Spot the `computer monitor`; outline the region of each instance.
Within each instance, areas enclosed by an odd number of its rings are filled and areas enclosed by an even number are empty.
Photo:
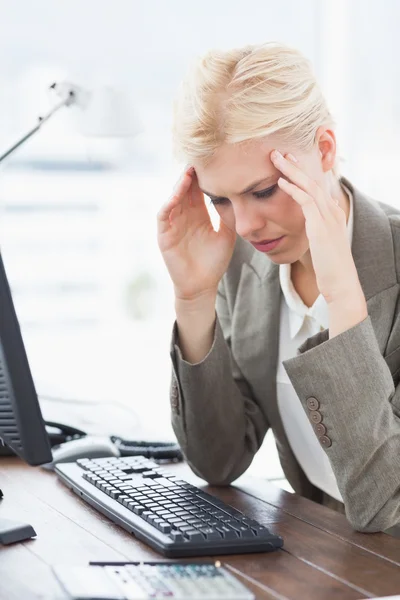
[[[50,462],[52,458],[51,447],[45,427],[29,365],[2,258],[0,252],[0,439],[30,465],[38,465]],[[25,540],[37,534],[30,525],[10,521],[3,519],[0,512],[0,545]],[[2,494],[0,489],[0,499]]]

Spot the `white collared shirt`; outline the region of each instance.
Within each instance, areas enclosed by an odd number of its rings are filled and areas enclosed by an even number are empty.
[[[295,290],[291,280],[291,264],[284,264],[279,267],[280,284],[283,293],[280,312],[280,333],[277,378],[277,396],[278,406],[285,431],[290,445],[300,465],[311,483],[339,501],[343,501],[329,460],[319,441],[283,366],[281,362],[297,355],[297,350],[307,339],[320,331],[329,327],[328,308],[325,300],[321,294],[310,308],[305,305]],[[343,185],[349,197],[350,203],[350,210],[347,225],[348,236],[351,244],[353,233],[353,198],[349,189]]]

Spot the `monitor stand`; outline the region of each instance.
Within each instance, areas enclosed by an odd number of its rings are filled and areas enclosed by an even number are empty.
[[[32,526],[28,524],[4,519],[0,518],[0,544],[6,545],[27,540],[37,535]],[[0,501],[3,496],[1,489],[0,490]]]

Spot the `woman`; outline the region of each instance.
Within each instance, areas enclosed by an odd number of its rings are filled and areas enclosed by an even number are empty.
[[[171,351],[173,366],[171,397],[173,427],[192,470],[212,484],[229,484],[246,470],[260,446],[268,429],[272,427],[284,473],[296,492],[345,513],[354,528],[361,531],[382,531],[400,524],[400,319],[399,315],[400,211],[369,199],[338,174],[335,126],[306,59],[298,52],[276,43],[225,51],[211,51],[198,61],[183,85],[176,103],[174,130],[175,153],[192,166],[185,170],[171,198],[158,214],[158,243],[174,286],[176,315]],[[220,216],[219,232],[214,230],[204,200],[204,194],[210,197]]]

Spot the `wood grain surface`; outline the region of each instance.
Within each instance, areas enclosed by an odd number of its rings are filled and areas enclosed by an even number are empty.
[[[265,480],[242,476],[234,486],[224,488],[207,486],[191,472],[187,466],[181,464],[168,467],[182,477],[200,486],[259,521],[284,538],[284,549],[271,553],[217,557],[225,566],[254,592],[257,599],[354,600],[400,593],[400,540],[382,533],[366,534],[354,532],[344,516],[296,495],[281,490]],[[0,463],[0,486],[4,492],[4,498],[0,503],[0,517],[30,522],[37,532],[37,538],[26,542],[0,548],[0,600],[65,600],[64,596],[51,571],[51,565],[66,564],[84,565],[93,560],[164,560],[161,556],[92,508],[62,484],[54,474],[41,468],[31,468],[16,458],[1,458]]]

